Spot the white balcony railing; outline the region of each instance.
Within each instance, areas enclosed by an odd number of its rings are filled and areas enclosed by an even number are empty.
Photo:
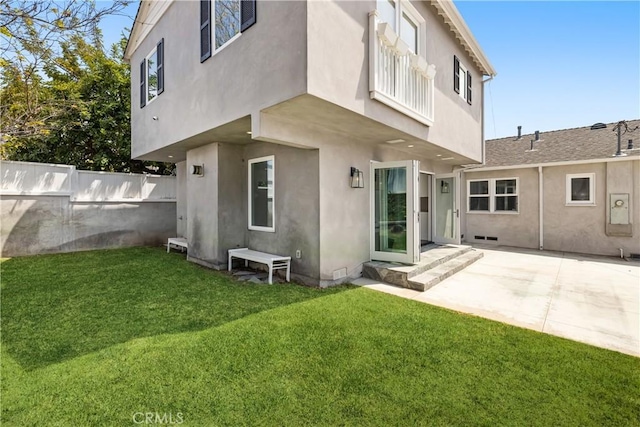
[[[391,26],[379,19],[378,12],[374,10],[369,15],[369,62],[370,66],[369,81],[370,97],[379,101],[429,126],[433,125],[434,117],[434,79],[436,71],[434,64],[428,64],[424,58],[409,51],[408,45],[395,33]]]

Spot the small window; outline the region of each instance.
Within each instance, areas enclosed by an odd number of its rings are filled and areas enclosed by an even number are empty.
[[[140,65],[140,102],[141,108],[152,101],[164,91],[164,39],[161,39],[157,45],[145,58]]]
[[[465,66],[459,61],[458,57],[454,55],[454,91],[463,99],[470,105],[472,104],[472,78],[471,74]]]
[[[212,56],[212,50],[217,51],[233,40],[241,33],[245,31],[256,23],[256,0],[201,0],[200,7],[200,61],[203,62]],[[212,44],[212,35],[213,37],[213,47]]]
[[[468,181],[469,189],[468,193],[469,195],[469,211],[483,211],[490,212],[489,180],[481,180],[479,181]]]
[[[154,48],[150,54],[146,57],[147,87],[147,104],[151,101],[156,98],[157,94],[158,72],[157,74],[157,49]]]
[[[516,179],[507,179],[503,180],[495,180],[495,211],[518,211],[517,181]]]
[[[240,33],[240,0],[215,0],[214,28],[215,40],[215,49],[217,50],[230,40],[235,36]]]
[[[588,173],[586,174],[568,174],[566,181],[566,201],[567,205],[585,206],[586,205],[595,205],[595,173]]]
[[[504,179],[468,180],[468,212],[513,213],[518,213],[518,178],[508,178]]]
[[[275,231],[274,220],[274,194],[275,190],[274,181],[274,156],[270,156],[249,160],[248,164],[249,200],[249,229],[261,231]]]

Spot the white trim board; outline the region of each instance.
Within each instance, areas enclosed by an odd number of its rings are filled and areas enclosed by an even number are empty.
[[[628,156],[624,157],[605,158],[585,160],[569,161],[553,162],[543,163],[525,164],[505,166],[485,167],[469,169],[460,169],[465,173],[486,172],[502,170],[521,169],[544,167],[549,167],[586,164],[626,161],[640,161],[640,156],[635,156],[631,157]]]

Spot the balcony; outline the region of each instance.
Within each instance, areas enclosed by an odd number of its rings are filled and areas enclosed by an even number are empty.
[[[379,101],[428,126],[434,125],[434,79],[436,72],[435,66],[429,63],[422,57],[411,52],[408,46],[394,31],[390,25],[379,18],[378,12],[374,10],[369,15],[369,85],[370,97]]]

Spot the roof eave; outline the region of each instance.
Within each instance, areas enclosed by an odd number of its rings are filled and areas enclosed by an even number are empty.
[[[443,17],[444,21],[460,42],[483,74],[492,77],[496,77],[497,73],[484,53],[480,46],[463,19],[453,1],[449,0],[431,0],[431,4],[435,7],[439,15]]]
[[[139,27],[138,20],[142,7],[142,1],[143,0],[139,1],[137,11],[134,19],[134,23],[132,28],[129,34],[129,38],[128,38],[124,53],[124,60],[129,64],[131,57],[133,53],[131,47],[132,45],[131,41],[135,30],[137,33],[137,27]]]

